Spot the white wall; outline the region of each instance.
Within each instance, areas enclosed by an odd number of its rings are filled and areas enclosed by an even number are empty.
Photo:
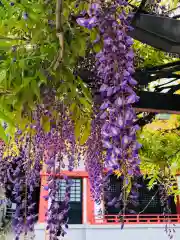
[[[109,240],[113,239],[132,240],[169,240],[168,236],[167,235],[164,230],[166,225],[162,224],[133,224],[131,225],[125,225],[124,229],[122,230],[120,229],[120,225],[70,225],[68,230],[68,234],[62,239],[67,240]],[[35,240],[48,240],[48,238],[45,238],[45,225],[43,224],[38,224],[36,227],[36,236]],[[179,240],[180,238],[180,224],[178,224],[174,227],[175,231],[173,240]],[[11,240],[13,239],[9,239],[7,240]]]

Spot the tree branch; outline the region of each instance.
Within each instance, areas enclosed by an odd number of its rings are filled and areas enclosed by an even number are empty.
[[[57,69],[60,63],[61,61],[62,63],[64,48],[64,38],[62,22],[63,5],[63,0],[57,0],[56,3],[56,34],[59,40],[60,49],[59,50],[57,59],[55,64],[54,69],[55,70]]]

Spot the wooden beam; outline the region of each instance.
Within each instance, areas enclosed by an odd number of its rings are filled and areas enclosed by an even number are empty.
[[[161,93],[153,92],[141,91],[137,93],[140,98],[139,102],[134,105],[135,109],[140,112],[150,112],[163,113],[180,114],[180,95],[175,94]]]

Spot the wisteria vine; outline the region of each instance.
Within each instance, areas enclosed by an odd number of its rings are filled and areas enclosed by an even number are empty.
[[[109,169],[117,169],[125,176],[136,176],[140,174],[139,165],[140,161],[138,157],[138,151],[141,146],[136,140],[136,131],[140,128],[134,124],[136,117],[136,113],[132,106],[139,99],[134,90],[137,83],[132,76],[134,72],[133,62],[134,54],[132,48],[133,40],[126,34],[132,29],[129,24],[129,19],[131,16],[127,15],[123,8],[127,6],[127,1],[117,1],[104,3],[103,1],[97,4],[93,3],[88,12],[90,18],[80,18],[76,21],[81,25],[89,29],[97,28],[99,32],[98,40],[103,41],[103,48],[96,56],[96,62],[98,75],[101,80],[100,92],[102,97],[102,103],[100,107],[99,116],[102,123],[101,134],[102,143],[103,147],[106,151],[105,166]]]
[[[53,110],[49,111],[48,106],[38,106],[37,110],[32,115],[33,122],[30,127],[31,135],[24,134],[20,131],[17,131],[14,145],[17,147],[16,151],[13,150],[13,144],[6,146],[2,143],[0,167],[1,171],[0,177],[2,186],[3,187],[13,193],[9,196],[12,202],[16,203],[16,208],[12,223],[16,238],[18,240],[21,234],[25,234],[25,236],[29,236],[29,233],[34,233],[34,226],[37,220],[37,217],[35,213],[35,207],[36,203],[32,197],[35,188],[39,186],[40,182],[40,172],[44,167],[47,175],[47,185],[43,187],[48,191],[48,195],[43,197],[48,201],[50,201],[50,206],[47,210],[47,227],[50,239],[55,240],[59,236],[65,236],[65,231],[63,225],[66,229],[68,220],[67,215],[69,209],[70,187],[70,180],[66,178],[66,193],[63,202],[58,199],[57,194],[59,186],[57,174],[59,175],[62,169],[67,165],[69,170],[72,171],[75,163],[75,151],[76,147],[75,138],[73,132],[73,124],[70,120],[68,111],[63,109],[63,104],[56,104],[53,108],[57,114],[53,115]],[[43,126],[41,123],[42,118],[46,118],[48,116],[50,119],[50,129],[48,132],[44,131]],[[79,157],[81,158],[81,153],[79,153]]]
[[[97,116],[92,121],[92,130],[86,145],[87,145],[86,158],[85,166],[88,173],[90,184],[92,197],[97,203],[101,201],[102,200],[102,196],[104,184],[103,172],[104,168],[103,159],[102,148],[102,144],[100,140],[101,138],[101,123]]]

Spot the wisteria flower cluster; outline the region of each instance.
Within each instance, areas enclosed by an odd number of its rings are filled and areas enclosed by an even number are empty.
[[[90,182],[90,186],[92,197],[97,203],[101,201],[104,184],[103,171],[104,169],[102,149],[102,144],[100,140],[101,138],[101,124],[100,120],[96,117],[96,118],[92,120],[92,130],[86,145],[87,145],[86,158],[85,166],[88,173],[89,178]]]
[[[136,117],[135,111],[132,106],[139,99],[134,90],[137,83],[132,76],[134,72],[133,63],[134,54],[132,48],[133,41],[127,34],[128,31],[132,30],[127,19],[127,15],[123,8],[128,5],[126,1],[117,1],[114,3],[107,2],[107,10],[104,10],[104,4],[92,4],[89,13],[90,18],[88,19],[81,18],[77,20],[80,25],[91,29],[95,27],[98,28],[100,37],[103,41],[103,48],[96,56],[96,62],[98,69],[98,74],[102,80],[102,84],[100,90],[103,102],[100,107],[100,118],[103,123],[101,131],[103,148],[104,147],[107,153],[105,163],[108,168],[117,168],[125,174],[132,175],[139,175],[139,165],[138,150],[141,146],[136,140],[136,131],[140,128],[134,124]]]
[[[32,196],[36,187],[38,187],[40,183],[40,173],[45,163],[47,176],[48,174],[47,181],[48,195],[43,197],[51,202],[50,207],[47,211],[47,227],[50,235],[50,239],[57,239],[57,236],[61,236],[65,235],[64,225],[66,229],[68,220],[67,215],[69,208],[70,180],[67,179],[66,190],[66,195],[63,202],[57,201],[57,195],[58,187],[56,175],[59,175],[61,171],[65,166],[64,160],[67,161],[68,168],[71,172],[74,167],[76,157],[75,152],[76,147],[75,138],[73,132],[73,124],[70,120],[68,112],[62,108],[62,104],[56,104],[55,109],[61,112],[61,117],[53,116],[52,112],[42,106],[38,106],[38,108],[32,115],[33,122],[30,127],[32,135],[22,133],[21,131],[17,131],[16,135],[15,144],[17,148],[15,152],[12,148],[3,144],[1,145],[0,174],[1,184],[6,190],[10,192],[9,197],[17,205],[15,213],[13,216],[13,226],[16,237],[16,240],[19,240],[21,234],[25,234],[27,236],[29,232],[34,232],[34,224],[36,223],[37,219],[35,212],[36,203]],[[48,132],[44,131],[42,124],[41,125],[42,116],[50,118],[50,128]],[[79,153],[79,157],[81,158],[81,153]]]
[[[0,172],[1,182],[2,186],[6,189],[6,193],[12,202],[16,203],[16,207],[15,212],[13,216],[12,223],[15,235],[15,239],[18,240],[21,234],[28,235],[29,232],[34,232],[34,225],[37,220],[37,217],[35,209],[36,207],[36,203],[33,197],[34,192],[36,187],[38,187],[40,182],[41,156],[42,158],[41,152],[39,147],[34,153],[33,148],[37,146],[33,140],[26,136],[25,138],[21,136],[22,143],[18,142],[18,138],[15,143],[19,144],[19,152],[11,154],[12,152],[6,153],[5,158],[1,153],[1,162],[0,160],[1,168],[1,174]],[[8,147],[5,151],[10,151]]]
[[[60,193],[60,187],[59,180],[54,176],[49,176],[48,179],[48,185],[44,187],[49,191],[48,197],[51,203],[46,215],[47,215],[47,229],[49,232],[49,239],[52,240],[58,240],[59,235],[60,236],[64,237],[66,233],[65,229],[69,228],[68,227],[68,212],[70,207],[69,206],[70,197],[71,181],[66,178],[68,177],[64,177],[64,178],[66,182],[66,188],[65,197],[64,195],[62,200],[59,195]]]

